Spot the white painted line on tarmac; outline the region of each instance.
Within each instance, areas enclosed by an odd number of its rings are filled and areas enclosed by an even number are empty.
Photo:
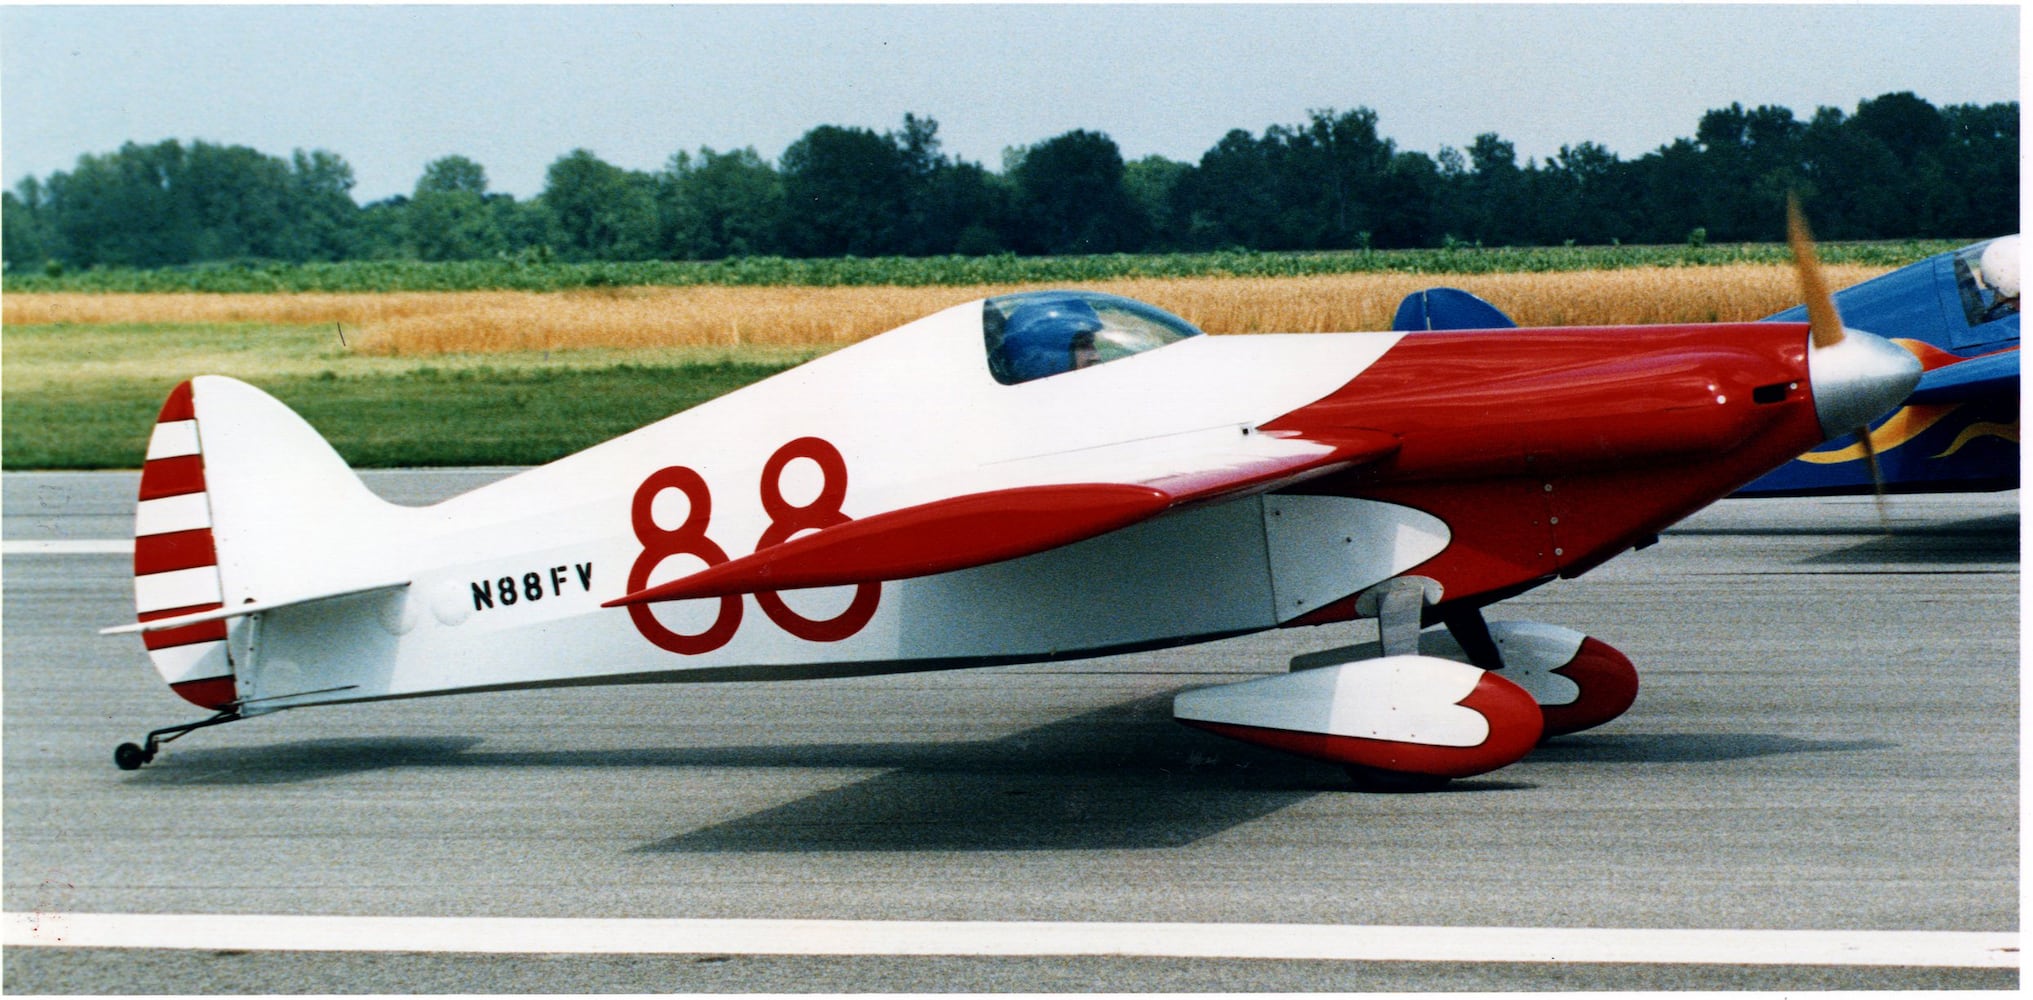
[[[133,554],[134,542],[132,538],[119,539],[11,539],[0,541],[0,555],[36,555]]]
[[[1169,923],[949,922],[829,920],[470,918],[271,915],[5,913],[3,946],[346,952],[570,954],[674,954],[1031,957],[1093,956],[1288,960],[2019,968],[2017,932],[1526,928]]]

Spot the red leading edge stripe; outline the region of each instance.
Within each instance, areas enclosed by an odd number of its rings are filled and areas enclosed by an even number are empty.
[[[957,497],[847,521],[681,578],[604,603],[608,607],[733,594],[901,579],[960,569],[1035,553],[1098,535],[1153,516],[1173,503],[1172,496],[1156,488],[1119,484],[1072,484],[1023,487]]]

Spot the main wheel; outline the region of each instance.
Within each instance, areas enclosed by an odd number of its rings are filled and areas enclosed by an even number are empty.
[[[1386,770],[1362,765],[1349,764],[1344,766],[1357,791],[1397,793],[1430,792],[1445,787],[1452,779],[1448,777]]]
[[[149,761],[149,755],[139,746],[131,742],[119,744],[114,751],[114,761],[119,769],[127,771],[136,770]]]

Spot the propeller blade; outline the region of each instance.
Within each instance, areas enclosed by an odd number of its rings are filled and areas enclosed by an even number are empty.
[[[1819,264],[1812,236],[1796,195],[1789,194],[1787,207],[1788,221],[1788,242],[1795,260],[1804,301],[1808,312],[1812,344],[1818,348],[1831,347],[1844,339],[1843,326]]]
[[[1812,235],[1796,194],[1789,192],[1787,200],[1788,243],[1795,260],[1804,302],[1808,313],[1812,348],[1817,349],[1832,348],[1845,340],[1844,326],[1820,266]],[[1854,432],[1861,446],[1872,481],[1874,498],[1880,524],[1886,534],[1891,534],[1883,476],[1875,445],[1871,438],[1869,424],[1865,423]]]
[[[1887,496],[1878,454],[1871,436],[1871,428],[1867,424],[1855,430],[1855,434],[1862,448],[1866,464],[1872,480],[1874,500],[1882,532],[1888,535],[1892,534],[1887,507]]]

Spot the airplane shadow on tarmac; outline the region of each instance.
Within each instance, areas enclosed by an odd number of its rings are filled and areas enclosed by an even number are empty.
[[[123,778],[129,785],[165,787],[206,786],[251,786],[313,782],[378,771],[445,766],[457,760],[463,753],[484,742],[483,737],[365,737],[296,740],[264,745],[165,749],[163,760]]]
[[[2016,515],[2002,515],[1994,517],[1965,520],[1942,525],[1918,526],[1894,525],[1889,533],[1810,558],[1806,563],[1837,566],[1860,564],[1927,565],[1950,567],[1975,564],[2018,563],[2021,519]]]
[[[1527,760],[1584,764],[1709,763],[1803,753],[1853,752],[1889,749],[1897,744],[1873,740],[1818,740],[1772,734],[1709,733],[1624,734],[1612,733],[1579,733],[1554,739],[1536,748]]]
[[[1185,845],[1239,826],[1324,792],[1340,792],[1350,785],[1340,768],[1213,737],[1171,720],[1169,694],[1129,701],[994,740],[750,745],[569,750],[486,750],[480,737],[318,739],[252,747],[192,748],[128,778],[136,784],[175,787],[313,782],[373,771],[444,768],[752,768],[880,770],[866,779],[638,848],[647,852],[784,852],[831,851],[1143,849]],[[1445,795],[1530,786],[1488,777],[1454,782]]]
[[[481,736],[318,739],[248,747],[192,748],[127,780],[157,788],[314,782],[376,771],[445,768],[759,768],[881,770],[870,778],[639,847],[636,851],[689,853],[1070,850],[1147,849],[1190,845],[1322,793],[1345,793],[1350,784],[1339,768],[1216,738],[1171,720],[1169,695],[1130,701],[994,740],[750,745],[569,750],[484,750]],[[1812,740],[1761,734],[1591,734],[1561,737],[1535,750],[1530,760],[1567,763],[1669,763],[1722,761],[1784,754],[1878,749],[1884,742]],[[1532,788],[1499,774],[1456,781],[1437,794],[1445,796]]]
[[[1338,767],[1291,757],[1202,734],[1171,720],[1169,695],[1130,701],[988,742],[913,745],[881,775],[643,846],[643,852],[981,851],[1153,849],[1187,845],[1253,821],[1319,794],[1347,788],[1348,780]]]
[[[1177,725],[1124,743],[1119,753],[1099,748],[1086,732],[1096,725],[1092,714],[992,743],[971,744],[967,754],[995,753],[1002,763],[963,782],[937,768],[902,767],[858,783],[645,846],[644,851],[694,852],[948,850],[1092,850],[1182,846],[1251,821],[1323,792],[1342,793],[1350,786],[1338,768],[1208,739]],[[1819,741],[1767,735],[1568,736],[1538,748],[1528,760],[1619,763],[1720,761],[1782,754],[1876,749],[1888,744],[1859,741]],[[1431,796],[1528,789],[1534,785],[1504,778],[1499,774],[1455,781]]]
[[[1683,524],[1670,529],[1673,535],[1723,537],[1742,536],[1797,537],[1819,535],[1830,537],[1853,536],[1863,540],[1802,560],[1809,565],[1841,566],[1866,564],[1952,567],[1981,564],[2016,564],[2019,560],[2021,518],[2015,513],[1941,523],[1893,521],[1888,529],[1873,521],[1854,520],[1840,526],[1816,528],[1797,524],[1739,527],[1709,527]]]

